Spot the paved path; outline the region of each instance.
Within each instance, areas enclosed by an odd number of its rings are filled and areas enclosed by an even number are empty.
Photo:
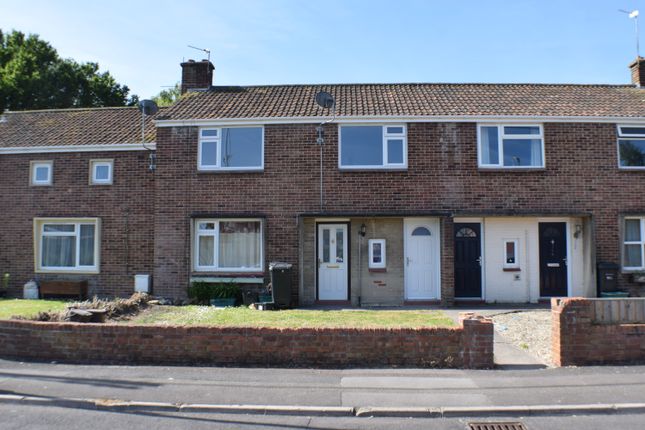
[[[494,339],[494,362],[498,369],[538,369],[548,367],[544,363],[535,356],[526,351],[519,348],[508,340],[497,330],[495,330]],[[463,307],[459,307],[441,310],[458,323],[458,313],[465,312],[474,312],[480,315],[489,317],[498,314],[520,310],[542,309],[546,306],[540,304],[528,306],[524,305],[516,307],[501,306]]]

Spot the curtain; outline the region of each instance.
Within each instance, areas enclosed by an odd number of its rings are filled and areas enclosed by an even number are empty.
[[[542,166],[542,139],[531,139],[531,166]]]
[[[261,241],[260,226],[260,222],[220,222],[219,241],[219,267],[230,268],[260,268]]]
[[[205,236],[199,236],[199,266],[214,266],[214,236]]]
[[[76,243],[76,236],[43,236],[42,243],[42,267],[75,267]]]

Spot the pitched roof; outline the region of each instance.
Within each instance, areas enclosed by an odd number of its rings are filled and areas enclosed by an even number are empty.
[[[72,146],[127,144],[141,143],[141,114],[136,107],[110,107],[108,108],[89,108],[10,112],[6,112],[0,116],[0,148],[30,147]],[[146,122],[146,142],[152,142],[155,138],[156,129],[152,121],[152,117],[147,117]]]
[[[321,90],[330,92],[337,101],[336,113],[341,117],[396,116],[527,116],[610,117],[645,118],[645,90],[629,85],[512,84],[434,84],[412,83],[408,84],[362,84],[294,85],[231,87],[216,86],[207,91],[188,92],[158,119],[182,120],[199,119],[252,118],[300,118],[326,116],[330,115],[315,104],[314,95]]]

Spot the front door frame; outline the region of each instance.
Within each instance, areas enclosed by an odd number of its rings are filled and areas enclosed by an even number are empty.
[[[433,301],[441,301],[441,276],[442,242],[442,232],[441,219],[434,217],[407,217],[403,219],[403,255],[404,277],[404,300],[412,302],[417,301],[421,302],[430,300]],[[424,221],[428,227],[432,227],[431,230],[434,235],[434,230],[436,230],[437,243],[436,244],[436,270],[435,278],[437,293],[437,298],[419,299],[409,299],[408,296],[407,280],[408,276],[408,267],[406,263],[408,256],[408,225],[412,223],[419,223]]]
[[[319,273],[319,225],[346,225],[347,229],[347,244],[346,242],[347,250],[347,297],[344,301],[350,302],[351,298],[351,223],[348,221],[335,221],[331,220],[329,221],[315,221],[315,262],[314,262],[316,269],[316,301],[320,302],[319,287],[320,282]],[[321,302],[335,302],[328,300],[324,300]]]
[[[456,297],[456,287],[455,290],[455,300],[460,301],[481,301],[485,300],[485,293],[486,289],[485,282],[485,269],[486,265],[485,262],[484,223],[482,218],[455,218],[453,221],[453,226],[460,224],[479,224],[480,262],[480,277],[481,293],[480,297]],[[457,228],[453,227],[453,253],[455,252],[454,247],[454,237]],[[454,273],[453,275],[453,283],[454,281]],[[454,256],[453,258],[453,265],[454,263]]]
[[[566,297],[572,297],[572,252],[571,223],[572,219],[561,217],[555,217],[551,218],[537,218],[537,235],[538,245],[537,249],[538,273],[540,272],[540,251],[539,246],[540,246],[539,225],[541,223],[565,223],[565,229],[566,250],[567,268],[567,293]],[[541,294],[541,279],[538,275],[538,294],[539,300],[550,300],[550,297],[543,297]]]

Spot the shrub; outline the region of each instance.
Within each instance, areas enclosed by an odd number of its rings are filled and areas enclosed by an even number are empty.
[[[211,299],[219,299],[234,298],[239,300],[241,297],[241,290],[237,284],[229,283],[217,283],[215,284],[202,281],[194,281],[188,289],[188,294],[189,298],[194,299],[198,304],[209,305]]]
[[[8,273],[4,273],[1,281],[0,288],[4,290],[7,290],[9,285],[10,274]]]
[[[194,281],[188,289],[188,297],[195,300],[198,303],[204,305],[209,305],[213,293],[212,289],[213,285],[206,282],[200,281]]]

